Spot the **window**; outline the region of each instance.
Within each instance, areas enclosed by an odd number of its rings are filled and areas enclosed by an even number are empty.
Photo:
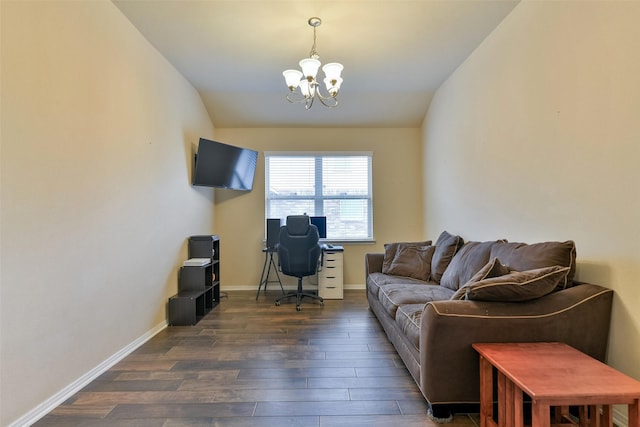
[[[371,171],[372,153],[344,153],[340,152],[314,153],[266,152],[265,163],[266,218],[280,218],[284,220],[288,215],[307,214],[311,216],[327,216],[327,239],[344,241],[355,240],[373,240]]]

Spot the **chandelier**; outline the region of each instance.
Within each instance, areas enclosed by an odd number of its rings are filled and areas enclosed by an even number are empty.
[[[322,104],[328,107],[336,107],[338,104],[337,97],[341,84],[343,80],[340,75],[343,69],[343,65],[339,63],[327,63],[322,68],[325,75],[324,81],[327,93],[323,95],[320,90],[320,85],[316,79],[317,74],[321,64],[319,60],[319,56],[316,51],[316,29],[321,23],[321,19],[317,17],[312,17],[308,20],[308,24],[313,28],[313,44],[308,58],[303,59],[298,63],[302,71],[292,69],[286,70],[282,73],[290,92],[286,96],[288,101],[294,103],[304,103],[306,109],[310,109],[315,99],[318,98]]]

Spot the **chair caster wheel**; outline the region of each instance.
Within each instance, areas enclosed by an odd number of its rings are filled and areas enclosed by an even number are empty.
[[[324,306],[324,301],[320,301],[319,304],[322,306]]]
[[[275,304],[276,306],[280,306],[280,302],[278,301],[276,301]]]
[[[301,306],[296,306],[296,311],[301,311]]]

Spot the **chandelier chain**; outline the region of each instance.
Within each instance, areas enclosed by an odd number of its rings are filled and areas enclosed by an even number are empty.
[[[316,26],[313,26],[313,43],[309,56],[312,58],[317,59],[320,57],[319,56],[316,50],[317,40],[317,36],[316,32],[317,28]]]

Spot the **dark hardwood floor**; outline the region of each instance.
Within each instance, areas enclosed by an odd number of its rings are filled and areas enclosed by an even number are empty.
[[[299,313],[293,304],[273,305],[273,299],[281,293],[270,290],[255,302],[255,292],[229,292],[219,305],[195,326],[167,328],[35,424],[41,426],[136,426],[145,427],[210,426],[259,427],[312,426],[318,427],[437,426],[427,417],[424,399],[368,307],[363,291],[345,291],[345,300],[326,300],[323,307],[313,302],[304,302]],[[479,426],[477,414],[458,414],[448,427]]]

